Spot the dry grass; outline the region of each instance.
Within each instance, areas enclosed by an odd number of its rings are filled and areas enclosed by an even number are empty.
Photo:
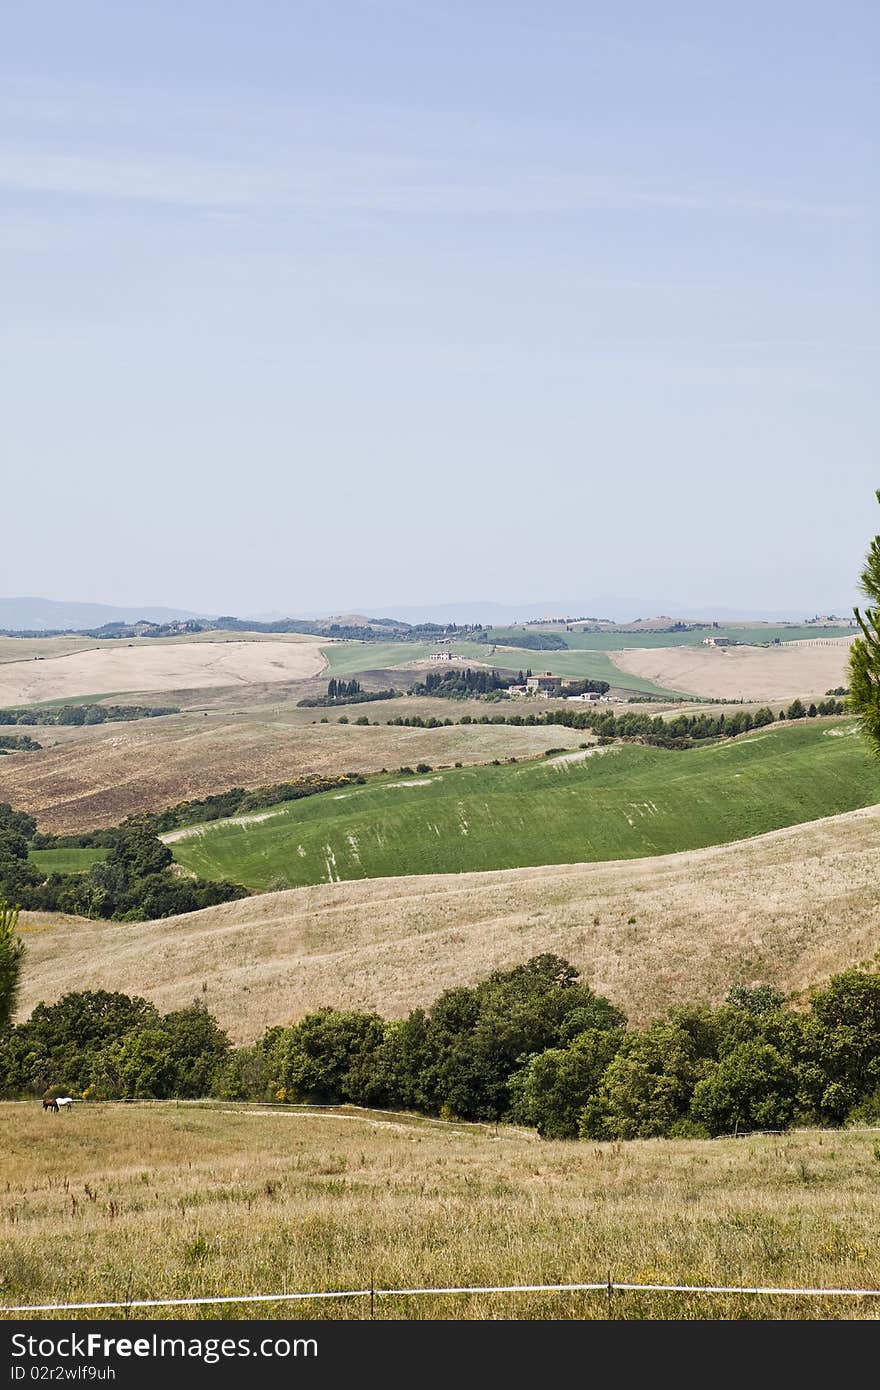
[[[350,1288],[546,1282],[621,1281],[872,1288],[880,1283],[880,1207],[875,1132],[812,1132],[717,1141],[647,1141],[625,1144],[543,1143],[532,1134],[353,1111],[320,1114],[200,1104],[82,1105],[69,1116],[43,1116],[36,1103],[0,1105],[0,1133],[5,1154],[0,1299],[4,1304],[241,1294]],[[617,1317],[878,1317],[878,1301],[615,1294],[610,1313]],[[377,1299],[376,1316],[388,1318],[606,1318],[605,1295],[528,1295]],[[368,1300],[346,1302],[191,1310],[192,1317],[367,1317]]]
[[[822,696],[828,690],[847,684],[847,660],[851,638],[826,639],[827,645],[795,642],[777,646],[718,649],[707,647],[664,647],[609,652],[610,659],[623,670],[649,679],[657,684],[711,698],[784,701],[797,697]]]
[[[159,692],[215,686],[246,686],[259,681],[286,681],[314,676],[327,664],[318,642],[256,642],[217,636],[211,641],[166,643],[144,639],[72,652],[68,655],[37,658],[24,656],[19,661],[0,663],[0,705],[11,706],[104,692]]]
[[[509,967],[540,952],[555,951],[574,962],[594,986],[624,1007],[634,1022],[655,1016],[676,1001],[722,999],[732,984],[763,981],[796,992],[844,967],[878,953],[880,808],[870,808],[729,845],[673,855],[621,862],[337,883],[273,893],[150,924],[52,923],[51,918],[25,913],[26,954],[20,1014],[71,989],[106,988],[146,995],[165,1010],[202,998],[237,1041],[251,1040],[271,1024],[286,1023],[323,1004],[374,1008],[391,1017],[430,1002],[449,985],[473,983],[494,968]]]
[[[129,639],[96,638],[67,633],[58,636],[29,638],[0,636],[0,664],[21,662],[35,658],[67,656],[84,651],[98,649],[113,651],[126,646]],[[255,642],[302,642],[314,644],[316,637],[303,634],[230,633],[217,630],[202,632],[169,637],[145,639],[151,645],[167,647],[228,640]]]
[[[330,711],[328,724],[314,723],[325,711],[261,705],[246,708],[188,712],[182,715],[77,728],[50,727],[28,730],[45,746],[39,751],[0,758],[0,799],[37,815],[41,829],[64,833],[116,824],[128,814],[160,809],[184,799],[220,792],[232,786],[256,787],[308,774],[369,773],[424,761],[432,766],[534,756],[553,746],[575,747],[592,737],[583,731],[474,725],[429,730],[399,727],[338,725],[339,711]],[[392,703],[395,715],[414,711],[415,700],[353,706],[346,712],[353,721],[363,711],[370,719],[386,720]],[[425,701],[420,714],[449,716],[449,701]]]

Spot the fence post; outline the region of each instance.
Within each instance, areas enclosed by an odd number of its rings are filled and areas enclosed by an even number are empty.
[[[371,1270],[370,1285],[370,1318],[373,1319],[375,1315],[375,1293],[374,1274]]]
[[[613,1319],[613,1313],[612,1309],[613,1301],[613,1284],[611,1270],[608,1271],[607,1288],[607,1313],[608,1319]]]

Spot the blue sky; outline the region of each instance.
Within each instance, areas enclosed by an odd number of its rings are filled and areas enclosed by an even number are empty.
[[[241,612],[331,610],[471,599],[517,600],[636,593],[699,605],[812,611],[851,603],[860,558],[877,525],[877,60],[880,11],[875,4],[524,3],[520,0],[374,0],[49,4],[6,11],[0,65],[0,403],[5,531],[0,592]]]

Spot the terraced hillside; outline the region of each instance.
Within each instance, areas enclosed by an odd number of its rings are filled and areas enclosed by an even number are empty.
[[[684,752],[630,745],[561,752],[540,762],[447,770],[418,776],[389,776],[366,785],[272,808],[244,821],[217,822],[176,833],[175,858],[187,868],[206,878],[234,880],[254,889],[411,874],[446,873],[628,858],[664,854],[742,839],[777,828],[880,803],[880,767],[869,758],[853,721],[811,720],[798,725],[768,728],[737,740]]]

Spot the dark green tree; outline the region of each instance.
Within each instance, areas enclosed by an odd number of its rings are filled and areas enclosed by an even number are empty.
[[[2,1047],[0,1058],[0,1083],[7,1090],[41,1093],[50,1087],[80,1093],[89,1085],[92,1062],[102,1049],[160,1018],[154,1006],[143,999],[105,991],[71,992],[52,1005],[38,1004],[28,1020],[12,1030]]]
[[[803,1061],[801,1065],[802,1083],[822,1123],[841,1123],[853,1108],[880,1087],[880,976],[853,968],[834,977],[827,986],[813,997],[811,1013],[805,1032]]]
[[[16,933],[19,913],[19,908],[10,906],[5,900],[0,899],[0,1035],[9,1028],[17,999],[21,965],[24,949],[23,943]]]
[[[694,1119],[712,1135],[731,1133],[736,1130],[785,1129],[791,1125],[797,1111],[798,1079],[796,1070],[786,1058],[770,1044],[756,1039],[739,1045],[728,1052],[716,1063],[710,1065],[705,1077],[696,1084],[690,1109]]]
[[[431,1010],[427,1038],[431,1059],[420,1081],[434,1109],[444,1108],[465,1119],[498,1120],[508,1113],[510,1106],[509,1082],[513,1074],[528,1056],[564,1045],[587,1028],[616,1029],[624,1025],[625,1017],[606,999],[579,982],[576,968],[550,952],[510,970],[495,972],[473,989],[459,988],[445,992]]]
[[[580,1113],[597,1090],[606,1069],[619,1051],[624,1034],[621,1029],[590,1029],[577,1035],[568,1048],[552,1048],[534,1056],[510,1081],[511,1117],[517,1123],[533,1126],[543,1138],[555,1139],[577,1138]]]
[[[273,1085],[284,1092],[288,1099],[299,1101],[326,1102],[350,1101],[362,1102],[372,1098],[375,1057],[382,1043],[386,1024],[378,1015],[354,1011],[341,1011],[325,1008],[305,1016],[295,1027],[278,1031],[267,1051],[268,1067]]]
[[[229,1040],[203,1004],[197,1003],[129,1031],[121,1041],[113,1042],[94,1057],[90,1070],[90,1084],[99,1093],[122,1096],[160,1099],[169,1097],[196,1098],[209,1093],[229,1052]]]
[[[627,1034],[618,1053],[607,1069],[597,1094],[588,1101],[581,1115],[580,1130],[582,1137],[601,1139],[627,1139],[666,1136],[687,1117],[694,1087],[704,1074],[706,1064],[692,1030],[676,1021],[656,1023],[645,1029]]]
[[[783,993],[766,984],[752,986],[735,986],[729,990],[726,1003],[749,1014],[757,1016],[776,1011],[782,1006],[785,997]]]
[[[862,729],[876,753],[880,756],[880,536],[875,536],[871,542],[860,578],[860,587],[869,602],[863,614],[857,606],[854,612],[862,634],[851,645],[849,662],[851,707],[858,715]],[[880,489],[876,495],[880,503]]]

